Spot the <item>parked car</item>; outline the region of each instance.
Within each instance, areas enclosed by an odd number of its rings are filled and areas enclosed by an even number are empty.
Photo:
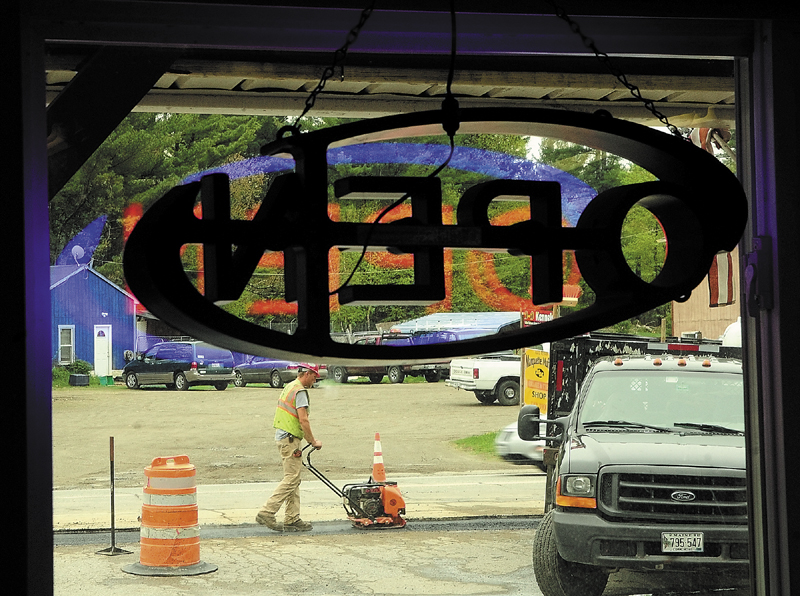
[[[234,361],[231,351],[198,341],[160,342],[126,364],[122,372],[122,376],[128,389],[135,389],[148,385],[165,385],[168,389],[187,390],[190,386],[211,385],[218,390],[224,390],[234,379],[233,369]]]
[[[234,366],[234,386],[239,387],[244,387],[249,383],[268,383],[275,388],[281,388],[285,383],[290,382],[296,378],[299,364],[295,362],[276,359],[260,356],[251,356],[244,363]],[[327,377],[327,368],[321,364],[319,372],[319,381]]]
[[[402,383],[407,376],[423,376],[429,383],[435,383],[448,376],[450,368],[448,360],[440,362],[420,364],[400,364],[388,365],[378,362],[371,365],[336,365],[331,367],[332,378],[339,383],[346,383],[349,377],[361,377],[365,376],[373,383],[380,383],[385,375],[391,383]],[[410,334],[404,333],[374,334],[356,339],[353,343],[359,345],[388,345],[399,346],[422,345],[452,341],[456,341],[464,338],[453,332],[445,331],[427,331]]]
[[[314,382],[314,387],[317,387],[320,381],[327,379],[328,373],[327,369],[327,365],[323,364],[319,364],[317,373],[318,373],[317,379],[315,383]],[[297,376],[297,370],[301,363],[293,362],[286,368],[292,372],[291,380],[294,380]]]
[[[497,435],[495,439],[495,443],[496,453],[505,460],[517,464],[533,464],[544,471],[545,467],[543,461],[543,452],[545,445],[545,440],[533,441],[525,441],[520,438],[517,431],[517,422],[515,421],[502,429]]]
[[[275,388],[279,388],[296,377],[296,368],[289,370],[289,366],[294,363],[284,360],[280,360],[259,356],[252,356],[248,360],[241,364],[235,366],[234,371],[234,385],[237,387],[244,387],[249,383],[268,383]]]
[[[455,389],[472,391],[480,402],[488,405],[498,401],[499,405],[508,406],[519,405],[520,399],[520,356],[512,353],[495,353],[472,358],[465,358],[453,359],[450,363],[449,379],[445,383]]]

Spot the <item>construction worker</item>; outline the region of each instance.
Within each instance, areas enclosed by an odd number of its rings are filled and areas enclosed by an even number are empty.
[[[302,467],[301,458],[301,444],[304,439],[316,449],[322,449],[322,442],[314,438],[309,419],[309,399],[308,390],[319,377],[319,366],[303,362],[298,369],[297,379],[286,386],[279,397],[273,424],[275,430],[275,439],[282,461],[284,476],[272,495],[262,507],[256,517],[257,522],[276,531],[310,531],[313,525],[300,519],[300,488]],[[276,514],[285,503],[284,522],[281,526],[276,520]]]

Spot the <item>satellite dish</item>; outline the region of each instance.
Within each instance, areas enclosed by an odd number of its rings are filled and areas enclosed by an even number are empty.
[[[85,253],[84,248],[79,245],[74,245],[71,250],[71,253],[75,260],[77,265],[80,259],[84,258]]]
[[[101,237],[107,218],[106,214],[99,217],[89,224],[69,241],[56,260],[55,265],[61,265],[84,264],[90,262],[100,242]]]

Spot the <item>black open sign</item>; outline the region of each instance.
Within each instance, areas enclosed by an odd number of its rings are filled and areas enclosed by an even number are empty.
[[[296,171],[276,178],[252,221],[231,220],[228,176],[219,173],[171,190],[146,212],[127,240],[124,262],[126,279],[138,299],[155,315],[189,334],[240,352],[331,363],[380,360],[388,363],[433,361],[464,355],[521,347],[589,331],[635,315],[669,301],[685,299],[706,276],[715,253],[734,249],[748,218],[746,198],[737,178],[711,155],[685,141],[647,127],[601,115],[534,109],[477,108],[460,110],[461,131],[555,137],[616,154],[651,171],[659,181],[618,187],[602,192],[587,205],[575,228],[562,228],[559,184],[553,182],[498,180],[479,184],[466,191],[458,204],[456,225],[442,225],[440,182],[434,178],[359,177],[336,181],[336,196],[409,193],[413,216],[390,224],[334,222],[327,216],[328,186],[326,152],[333,146],[441,133],[442,111],[421,112],[356,122],[279,139],[262,149],[265,155],[292,155]],[[427,304],[444,298],[443,249],[448,248],[503,250],[531,258],[534,305],[561,300],[561,252],[572,249],[584,279],[596,294],[595,304],[568,316],[498,336],[422,346],[367,346],[336,343],[329,336],[328,254],[331,247],[360,248],[366,244],[376,248],[391,247],[414,254],[414,284],[402,286],[348,286],[339,293],[340,303]],[[216,300],[237,300],[265,251],[284,251],[286,300],[298,303],[298,330],[290,336],[249,323],[216,307]],[[644,282],[629,269],[622,252],[619,233],[631,207],[639,202],[660,220],[669,246],[663,269],[652,282]],[[506,227],[490,226],[486,210],[492,199],[508,195],[525,198],[531,203],[531,219]],[[183,273],[179,249],[190,242],[204,246],[205,295],[200,295]],[[203,208],[202,220],[194,217],[193,206],[199,192]],[[302,218],[303,232],[295,225]]]

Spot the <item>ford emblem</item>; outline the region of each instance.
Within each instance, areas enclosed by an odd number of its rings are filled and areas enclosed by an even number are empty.
[[[678,502],[689,502],[694,501],[696,497],[695,494],[689,491],[684,491],[678,490],[680,491],[674,491],[671,495],[671,499]]]

